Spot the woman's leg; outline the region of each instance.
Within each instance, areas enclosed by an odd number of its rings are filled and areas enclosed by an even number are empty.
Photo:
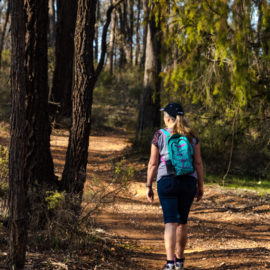
[[[187,222],[191,206],[193,202],[196,192],[197,181],[194,177],[190,176],[183,176],[181,180],[181,181],[176,182],[180,185],[177,186],[179,191],[178,204],[178,208],[181,219],[181,221],[178,227],[177,226],[176,239],[176,255],[178,259],[180,259],[184,258],[184,252],[187,242],[188,227]]]
[[[176,257],[179,258],[184,258],[184,252],[187,242],[187,236],[188,228],[187,224],[180,224],[177,226],[176,235]]]
[[[176,232],[178,224],[179,223],[167,223],[165,224],[164,237],[165,247],[167,256],[167,260],[174,260],[174,256],[176,241]]]

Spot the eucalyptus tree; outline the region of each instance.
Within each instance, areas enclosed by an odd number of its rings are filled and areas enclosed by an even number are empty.
[[[117,14],[115,9],[112,13],[112,20],[110,30],[110,38],[108,54],[108,69],[111,75],[113,74],[114,68],[114,58],[115,46],[116,35],[117,19]],[[112,5],[114,1],[111,1]]]
[[[149,13],[148,0],[142,0],[143,6],[143,27],[142,47],[142,52],[140,61],[140,65],[143,66],[144,66],[145,58],[146,46],[147,28],[148,28],[147,25],[148,17]]]
[[[48,46],[50,47],[55,46],[56,32],[56,15],[55,4],[55,0],[49,0],[49,7],[48,11],[49,17],[49,21],[48,38]]]
[[[1,68],[2,53],[6,36],[7,28],[9,19],[10,11],[10,1],[4,1],[3,5],[5,6],[3,7],[2,8],[1,13],[5,15],[2,25],[1,29],[0,38],[0,66]]]
[[[136,26],[135,30],[136,36],[136,41],[135,58],[135,65],[138,65],[139,63],[139,59],[141,48],[141,43],[140,45],[141,39],[140,31],[141,25],[141,0],[138,0],[137,3]]]
[[[112,21],[110,29],[110,36],[108,56],[108,69],[111,74],[115,65],[117,65],[122,69],[133,66],[139,64],[141,55],[141,41],[142,15],[142,0],[123,0],[121,4],[113,13],[112,17]],[[111,1],[112,3],[116,1]]]
[[[53,78],[53,82],[51,94],[51,100],[61,104],[60,113],[61,116],[70,117],[72,109],[72,91],[74,50],[74,38],[75,26],[77,11],[77,1],[71,0],[57,0],[57,14],[56,33],[55,56],[56,61],[55,64],[55,68]]]
[[[110,6],[107,11],[107,18],[103,28],[100,60],[96,68],[94,64],[94,48],[96,13],[97,0],[78,0],[78,6],[75,33],[74,74],[73,93],[72,124],[70,132],[69,141],[64,169],[62,179],[63,188],[72,195],[78,195],[80,199],[75,202],[75,209],[79,210],[84,187],[84,183],[86,179],[86,170],[88,155],[89,138],[91,126],[91,111],[93,99],[93,91],[95,84],[104,64],[106,49],[106,38],[108,29],[111,19],[111,14],[113,10],[121,1],[121,0]]]
[[[29,135],[26,128],[27,124],[26,110],[24,100],[27,95],[26,90],[26,83],[24,75],[24,63],[25,29],[23,1],[11,1],[11,30],[12,46],[11,69],[11,89],[12,99],[10,141],[9,166],[9,244],[8,263],[10,268],[19,269],[24,267],[27,238],[27,229],[26,206],[27,189],[29,170],[25,170],[25,161],[27,157],[27,148],[26,146]]]
[[[8,265],[9,269],[23,269],[24,264],[27,239],[27,234],[29,207],[32,203],[29,197],[29,190],[35,188],[37,193],[43,190],[44,186],[56,187],[57,183],[55,178],[52,159],[50,151],[50,129],[48,115],[48,81],[47,38],[48,16],[48,0],[33,0],[18,1],[10,0],[11,10],[11,33],[12,45],[11,68],[11,98],[12,102],[11,111],[10,140],[9,167],[9,240]]]
[[[160,75],[161,69],[161,47],[162,41],[160,12],[161,12],[159,3],[155,3],[151,2],[147,17],[148,17],[147,24],[147,33],[145,55],[144,71],[144,75],[143,90],[140,101],[139,113],[137,131],[136,135],[136,139],[139,143],[149,131],[160,126],[160,99],[161,79]],[[153,12],[154,10],[157,12],[156,18]]]

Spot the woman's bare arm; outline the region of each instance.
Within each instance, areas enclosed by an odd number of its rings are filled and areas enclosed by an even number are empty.
[[[194,154],[194,165],[198,175],[198,189],[196,197],[197,197],[197,201],[198,201],[202,198],[203,194],[203,186],[204,182],[203,177],[203,164],[201,156],[200,147],[200,143],[196,144]]]
[[[147,176],[147,197],[150,202],[152,202],[154,199],[154,194],[151,186],[154,178],[156,174],[159,163],[159,149],[153,143],[151,146],[151,152],[149,161],[148,165]]]

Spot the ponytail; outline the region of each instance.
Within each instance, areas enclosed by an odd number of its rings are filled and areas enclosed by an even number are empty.
[[[178,114],[176,118],[172,118],[175,120],[173,126],[171,135],[175,134],[179,134],[184,135],[187,137],[191,144],[193,142],[193,138],[195,138],[196,137],[194,133],[189,126],[187,120],[184,116]]]

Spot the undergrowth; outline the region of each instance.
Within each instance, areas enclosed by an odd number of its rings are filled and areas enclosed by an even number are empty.
[[[265,179],[258,178],[242,177],[231,175],[230,175],[225,179],[217,175],[210,174],[206,174],[208,175],[205,175],[205,182],[209,184],[217,184],[224,187],[228,188],[239,189],[244,189],[257,192],[260,195],[270,195],[270,184],[269,180]]]
[[[8,171],[8,148],[0,145],[0,221],[2,221],[6,220],[7,216],[7,212],[8,212],[7,208],[8,188],[8,176],[9,178]]]
[[[134,248],[126,247],[124,242],[115,235],[109,234],[104,230],[99,228],[95,221],[94,216],[105,206],[109,204],[113,204],[119,193],[127,189],[135,171],[133,167],[128,165],[126,159],[122,159],[113,162],[106,181],[102,181],[95,177],[87,187],[87,192],[84,193],[79,217],[75,215],[73,209],[70,208],[70,202],[66,200],[71,197],[67,193],[53,190],[38,193],[34,190],[29,191],[28,195],[31,202],[29,212],[28,252],[38,254],[38,269],[55,269],[53,264],[51,263],[52,259],[48,260],[48,256],[52,255],[58,257],[57,262],[73,269],[113,269],[116,264],[118,269],[123,269],[122,265],[132,265],[127,259]],[[3,206],[3,201],[7,199],[8,181],[8,152],[7,148],[1,146],[0,149],[1,180],[0,185],[0,206]],[[7,229],[0,219],[0,248],[6,251],[8,242],[7,235]],[[31,258],[31,267],[35,265],[37,258]],[[1,258],[4,262],[5,257],[1,253]],[[1,207],[1,218],[3,218],[3,210]],[[131,247],[136,247],[133,243]],[[31,255],[27,255],[29,260]]]

